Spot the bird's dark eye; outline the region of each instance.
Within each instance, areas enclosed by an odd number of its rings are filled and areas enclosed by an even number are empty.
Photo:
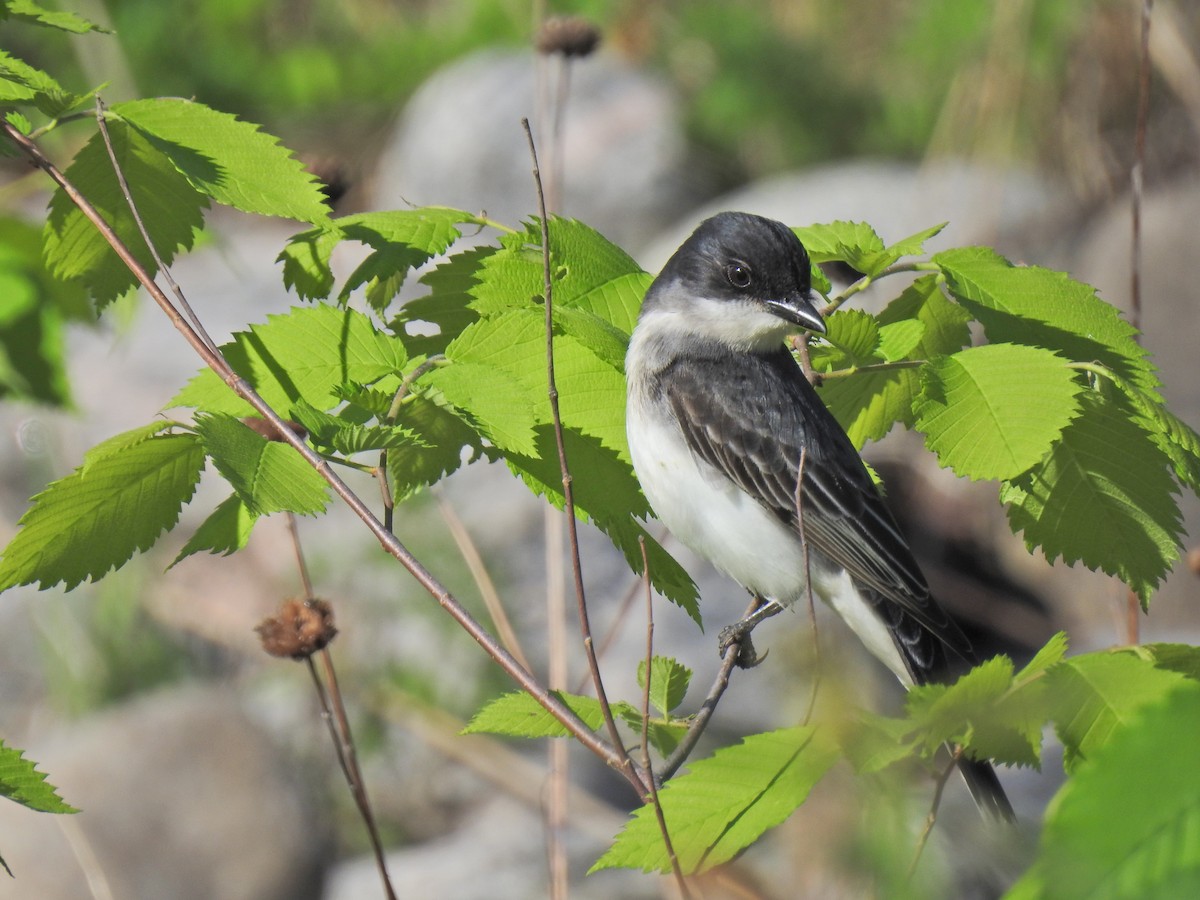
[[[750,268],[743,263],[732,263],[726,267],[725,272],[727,279],[731,285],[737,288],[746,288],[751,284],[752,278],[752,274]]]

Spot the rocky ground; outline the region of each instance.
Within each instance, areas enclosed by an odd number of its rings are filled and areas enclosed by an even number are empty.
[[[8,640],[0,661],[4,741],[26,749],[82,815],[52,818],[0,803],[0,849],[17,880],[0,879],[0,897],[329,898],[382,896],[360,830],[337,776],[303,668],[261,657],[251,628],[297,585],[282,523],[261,523],[248,550],[229,559],[192,559],[162,574],[190,528],[106,586],[81,588],[69,597],[23,589],[5,595],[0,621]],[[743,209],[798,223],[844,219],[869,220],[888,241],[949,219],[934,248],[987,242],[1016,260],[1065,268],[1123,308],[1129,303],[1129,217],[1126,197],[1086,215],[1047,177],[966,163],[847,162],[780,176],[713,198],[690,161],[675,97],[654,79],[603,56],[576,68],[563,138],[561,210],[598,227],[653,271],[699,219],[718,209]],[[539,818],[542,754],[453,736],[457,726],[421,704],[469,712],[483,676],[497,692],[503,685],[402,572],[380,560],[373,541],[344,513],[301,525],[320,593],[335,600],[342,635],[335,647],[350,705],[362,720],[366,766],[380,819],[396,848],[390,860],[400,897],[531,897],[545,894],[544,840]],[[372,207],[455,204],[515,223],[535,208],[520,117],[535,114],[534,68],[526,57],[490,55],[468,59],[433,78],[412,102],[374,179]],[[32,490],[73,468],[89,445],[152,418],[198,364],[157,311],[143,305],[128,320],[71,336],[75,413],[10,406],[0,411],[0,539],[7,539]],[[955,482],[898,434],[872,450],[880,465],[899,469],[937,503],[914,526],[971,533],[1011,589],[1038,602],[1001,641],[1038,643],[1059,627],[1070,627],[1077,649],[1113,643],[1120,590],[1104,578],[1031,559],[1006,529],[991,487]],[[1144,213],[1143,327],[1176,414],[1200,424],[1194,345],[1199,316],[1194,277],[1200,177],[1190,174],[1149,192]],[[476,467],[453,477],[443,493],[479,543],[537,663],[546,585],[543,511],[501,467]],[[283,292],[275,259],[291,229],[238,216],[215,216],[215,242],[180,262],[174,272],[216,338],[297,302]],[[86,612],[108,589],[166,629],[169,647],[205,676],[172,683],[76,718],[63,715],[64,697],[114,662],[97,647]],[[824,849],[836,855],[836,786],[738,864],[776,896],[855,896],[856,888],[835,867],[810,864]],[[806,616],[773,625],[778,658],[738,679],[721,713],[718,732],[771,727],[808,696],[802,662],[808,643]],[[657,881],[631,872],[582,877],[622,818],[608,803],[629,804],[614,779],[577,754],[572,758],[587,792],[571,802],[579,817],[570,842],[575,897],[658,896]],[[454,589],[475,596],[433,499],[423,498],[398,516],[398,532]],[[1196,640],[1195,579],[1181,563],[1143,624],[1146,639]],[[601,537],[584,534],[586,573],[601,623],[632,582],[624,564]],[[701,682],[716,659],[711,642],[674,609],[664,609],[655,625],[660,649],[696,661]],[[1052,775],[1006,775],[1020,815],[1034,821],[1055,785]],[[682,554],[711,599],[710,631],[741,608],[737,591]],[[978,837],[972,811],[952,796],[933,854]],[[636,625],[612,655],[613,693],[628,695],[641,638]],[[195,526],[225,492],[207,483],[184,521]],[[886,678],[871,674],[859,690],[895,702]],[[990,894],[993,872],[962,875],[978,897]],[[1183,498],[1190,534],[1200,536],[1200,503]],[[841,647],[837,624],[822,619],[822,641]]]

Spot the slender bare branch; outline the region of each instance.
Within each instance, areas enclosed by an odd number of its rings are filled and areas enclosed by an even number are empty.
[[[560,415],[554,368],[552,290],[548,221],[535,144],[528,119],[522,119],[533,163],[533,174],[539,202],[543,262],[548,392],[562,478],[568,535],[570,543],[574,581],[584,649],[602,713],[612,746],[628,779],[632,782],[642,784],[641,796],[646,796],[645,784],[624,747],[605,692],[594,648],[587,608],[579,548],[572,479],[566,453],[564,432]]]
[[[653,597],[650,578],[649,565],[644,536],[639,536],[639,545],[642,558],[647,620],[644,680],[641,714],[642,718],[641,739],[642,765],[646,773],[649,787],[649,801],[652,805],[680,895],[686,900],[690,900],[691,895],[670,836],[655,780],[650,754],[649,729],[652,676],[654,619],[653,614]]]
[[[962,747],[954,749],[949,763],[938,777],[935,790],[930,809],[917,842],[906,876],[911,879],[914,874],[937,819],[938,812],[944,791],[950,776],[957,766],[962,754]]]

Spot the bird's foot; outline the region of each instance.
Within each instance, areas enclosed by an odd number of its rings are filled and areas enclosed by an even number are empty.
[[[722,629],[718,638],[719,655],[723,658],[736,643],[736,664],[739,668],[748,669],[755,667],[765,660],[769,651],[765,652],[760,656],[757,652],[752,641],[751,632],[762,621],[780,612],[782,607],[773,602],[766,602],[749,615],[737,622]]]

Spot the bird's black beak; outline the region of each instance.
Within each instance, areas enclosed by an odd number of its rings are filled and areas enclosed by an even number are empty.
[[[769,311],[781,318],[818,334],[825,334],[827,330],[824,320],[809,297],[798,294],[782,300],[767,300],[766,305]]]

